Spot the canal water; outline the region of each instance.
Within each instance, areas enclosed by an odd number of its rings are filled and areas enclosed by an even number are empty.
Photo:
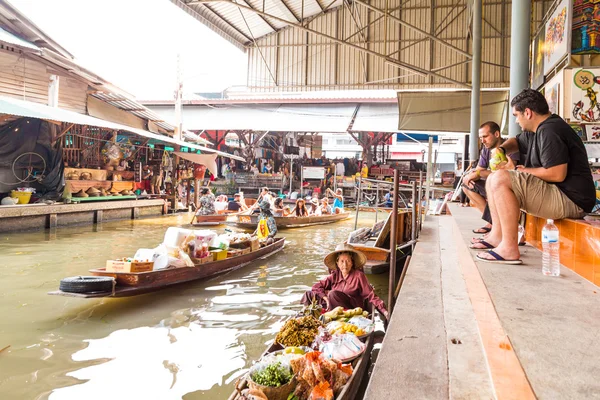
[[[0,234],[0,349],[11,346],[0,354],[0,399],[50,399],[54,400],[93,399],[226,399],[233,389],[234,383],[260,355],[286,318],[297,310],[300,297],[318,279],[327,275],[322,262],[325,255],[343,241],[354,228],[354,218],[339,223],[279,232],[288,242],[284,250],[265,260],[258,260],[239,270],[207,280],[185,284],[154,293],[123,299],[80,299],[46,295],[57,288],[62,277],[85,274],[88,269],[104,265],[106,259],[133,255],[138,248],[152,248],[161,242],[167,227],[186,224],[191,216],[182,214],[160,218],[114,222],[96,226],[62,228],[54,232]],[[387,301],[387,281],[384,275],[368,276],[379,296]],[[370,226],[374,221],[375,213],[363,213],[358,226]]]

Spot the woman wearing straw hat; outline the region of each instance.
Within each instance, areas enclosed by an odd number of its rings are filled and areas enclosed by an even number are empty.
[[[388,319],[388,313],[383,301],[377,296],[363,271],[363,267],[367,260],[365,255],[346,244],[337,245],[336,250],[327,255],[324,260],[324,264],[329,268],[330,274],[324,279],[316,283],[310,291],[306,292],[301,301],[306,306],[315,300],[328,310],[340,306],[347,309],[363,307],[368,303],[381,312],[386,319]]]

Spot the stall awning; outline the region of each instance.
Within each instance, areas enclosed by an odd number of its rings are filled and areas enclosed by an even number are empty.
[[[398,93],[398,103],[399,113],[398,130],[407,131],[470,132],[471,93],[467,91],[463,92],[424,92]],[[495,91],[491,92],[481,92],[481,109],[480,122],[494,121],[501,125],[504,110],[507,105],[508,93],[504,91]]]
[[[184,129],[196,131],[209,130],[246,130],[280,132],[329,132],[336,133],[347,132],[357,104],[321,104],[317,105],[305,104],[251,104],[249,105],[234,105],[214,107],[204,106],[183,106],[182,118]],[[149,108],[167,119],[174,117],[174,107],[164,107],[156,106]]]
[[[361,104],[357,114],[351,131],[366,132],[382,132],[391,133],[398,132],[398,124],[399,118],[398,105],[395,103],[383,104]]]
[[[210,172],[215,176],[218,176],[218,170],[216,162],[217,154],[208,154],[208,155],[192,153],[178,152],[174,152],[174,154],[182,158],[197,164],[205,165]]]
[[[243,158],[198,145],[182,141],[166,136],[108,121],[82,114],[36,103],[0,96],[0,114],[6,114],[21,117],[33,118],[70,123],[81,125],[86,125],[129,132],[144,137],[162,142],[183,146],[209,153],[212,153],[241,161],[245,161]]]

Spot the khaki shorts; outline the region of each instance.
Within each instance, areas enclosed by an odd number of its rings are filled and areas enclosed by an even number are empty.
[[[586,213],[565,195],[555,184],[551,184],[530,174],[516,171],[508,171],[510,175],[512,187],[518,201],[521,209],[528,213],[541,218],[548,219],[581,218]]]

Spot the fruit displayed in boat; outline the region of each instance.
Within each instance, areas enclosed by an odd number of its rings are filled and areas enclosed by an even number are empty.
[[[285,353],[283,354],[297,354],[304,355],[305,353],[305,352],[302,348],[293,346],[291,347],[286,347],[283,352]]]
[[[353,324],[339,321],[335,321],[328,323],[327,328],[331,334],[345,334],[349,333],[353,334],[357,336],[361,336],[366,334],[365,330]]]
[[[310,346],[318,333],[318,328],[323,325],[316,319],[310,316],[304,316],[297,318],[293,318],[287,321],[276,336],[276,342],[287,347],[291,347]]]
[[[358,308],[348,310],[344,310],[343,307],[337,307],[323,314],[321,317],[322,322],[326,324],[332,321],[340,321],[347,322],[351,318],[355,316],[364,316],[364,317],[368,316],[368,312],[363,310],[361,307],[356,307]]]

